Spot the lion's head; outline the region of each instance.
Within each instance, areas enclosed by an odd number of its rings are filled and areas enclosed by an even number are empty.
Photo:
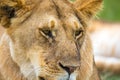
[[[29,80],[89,80],[93,72],[93,57],[91,45],[89,37],[87,33],[87,27],[90,20],[96,12],[100,7],[102,0],[78,0],[74,2],[71,2],[67,0],[1,0],[0,7],[0,19],[1,23],[6,29],[6,35],[8,36],[10,53],[12,60],[19,66],[20,70],[21,73]]]

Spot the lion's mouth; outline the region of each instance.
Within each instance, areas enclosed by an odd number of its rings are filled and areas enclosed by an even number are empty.
[[[48,79],[52,80],[50,79],[57,80],[76,80],[77,75],[76,77],[77,72],[76,74],[77,67],[65,66],[60,63],[59,64],[59,68],[63,70],[65,72],[63,73],[59,73],[58,75],[51,77],[52,76],[45,77],[46,73],[45,71],[47,70],[44,71],[43,69],[43,72],[38,72],[40,73],[38,77],[37,75],[37,79],[40,80],[50,80]],[[52,73],[51,75],[53,75]],[[41,70],[40,69],[40,71],[41,71]],[[48,72],[49,72],[49,71],[48,70]],[[41,75],[41,73],[42,73],[42,74]],[[48,73],[47,72],[47,74],[48,74]]]
[[[55,79],[58,80],[76,80],[76,76],[75,75],[71,75],[66,79]],[[47,80],[43,77],[39,77],[39,80]]]

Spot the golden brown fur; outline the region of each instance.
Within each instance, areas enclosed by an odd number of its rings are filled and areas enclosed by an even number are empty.
[[[1,36],[2,36],[4,32],[4,29],[1,25],[0,27],[0,38],[1,40]]]
[[[87,1],[78,0],[73,3],[71,3],[67,0],[8,0],[1,0],[0,7],[0,21],[2,25],[6,28],[6,32],[4,34],[1,39],[0,46],[0,72],[4,78],[6,80],[100,80],[97,71],[95,67],[92,51],[91,42],[87,32],[87,28],[90,21],[98,10],[100,9],[100,6],[102,2],[102,0],[85,0]]]

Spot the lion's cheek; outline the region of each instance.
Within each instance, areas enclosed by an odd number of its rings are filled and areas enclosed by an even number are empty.
[[[23,62],[25,62],[25,59],[27,59],[25,58],[25,55],[22,54],[23,52],[18,46],[14,45],[14,43],[12,41],[10,41],[9,46],[10,46],[10,54],[15,63],[15,62],[20,66],[23,64]],[[21,58],[23,58],[22,60]],[[18,47],[18,48],[17,48]],[[19,48],[19,49],[18,49]]]

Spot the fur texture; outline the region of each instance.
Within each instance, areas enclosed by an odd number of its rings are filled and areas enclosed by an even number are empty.
[[[97,71],[95,67],[92,51],[91,42],[87,32],[87,28],[88,24],[91,19],[100,8],[100,7],[102,0],[88,0],[84,1],[80,0],[78,2],[70,3],[69,1],[65,0],[8,0],[2,0],[0,4],[0,19],[1,23],[6,29],[6,33],[4,34],[0,43],[0,71],[3,76],[5,80],[99,80],[99,75],[98,77]]]

